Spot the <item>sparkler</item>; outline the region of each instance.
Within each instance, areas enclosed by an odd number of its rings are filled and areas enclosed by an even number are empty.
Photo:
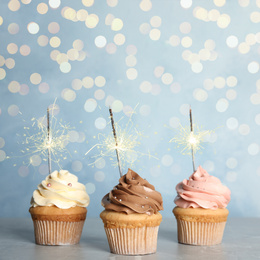
[[[116,133],[114,121],[113,116],[112,110],[110,107],[109,110],[110,116],[112,128],[115,141],[116,148],[115,149],[117,158],[118,164],[119,169],[120,177],[122,177],[122,172],[121,167],[119,154],[118,149],[118,145]]]
[[[55,101],[52,108],[47,110],[47,126],[45,122],[45,117],[41,118],[40,120],[32,119],[32,127],[24,127],[25,131],[24,136],[26,140],[21,143],[27,147],[21,152],[26,156],[30,156],[30,164],[34,165],[33,159],[35,158],[34,155],[42,156],[44,161],[48,160],[48,169],[50,174],[52,162],[56,163],[61,169],[60,161],[67,159],[68,149],[67,151],[66,146],[69,142],[69,130],[71,129],[69,125],[65,124],[61,121],[58,122],[54,115],[53,116],[53,112],[55,105]],[[32,130],[37,132],[35,134],[31,134]]]
[[[190,124],[191,125],[183,127],[180,123],[179,130],[179,134],[169,141],[177,143],[177,147],[181,149],[181,153],[184,155],[191,155],[192,157],[193,170],[195,171],[195,155],[199,150],[203,149],[202,143],[205,142],[205,138],[215,131],[207,130],[202,130],[202,127],[200,127],[195,124],[193,124],[192,113],[191,107],[189,113],[190,119]]]

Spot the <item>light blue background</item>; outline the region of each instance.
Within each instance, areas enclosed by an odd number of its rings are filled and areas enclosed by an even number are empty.
[[[190,176],[192,172],[191,158],[180,153],[175,144],[169,142],[178,132],[176,126],[179,120],[182,125],[189,125],[188,110],[190,104],[193,110],[194,120],[205,129],[216,129],[209,143],[204,144],[204,149],[196,155],[196,165],[201,165],[218,178],[231,189],[232,195],[228,208],[231,216],[260,216],[260,162],[259,158],[260,94],[260,79],[259,72],[260,38],[259,21],[260,5],[259,1],[228,1],[222,6],[218,6],[221,1],[195,1],[188,9],[182,6],[190,1],[152,1],[151,9],[148,1],[96,1],[89,8],[80,1],[63,1],[58,8],[52,9],[45,0],[49,11],[45,14],[39,14],[36,8],[40,1],[29,1],[23,0],[17,11],[11,11],[6,0],[0,2],[0,15],[3,21],[0,27],[0,58],[5,61],[0,66],[0,157],[0,193],[1,217],[20,217],[29,216],[28,212],[31,195],[47,172],[39,168],[46,169],[46,162],[42,161],[39,166],[28,165],[29,156],[22,156],[24,126],[31,126],[30,135],[35,133],[30,119],[44,116],[47,108],[57,98],[56,104],[60,107],[57,118],[69,123],[82,138],[68,144],[67,148],[72,155],[62,162],[62,168],[70,171],[78,176],[80,182],[85,183],[91,199],[87,215],[96,217],[102,210],[100,203],[102,197],[119,181],[118,169],[111,166],[110,158],[105,158],[105,164],[91,167],[92,157],[99,152],[95,148],[85,157],[85,153],[97,142],[97,133],[110,134],[112,129],[109,124],[103,129],[99,129],[98,118],[109,123],[108,104],[115,110],[114,115],[116,121],[125,116],[121,122],[123,127],[127,120],[120,104],[125,108],[138,105],[132,119],[135,127],[146,135],[136,149],[143,153],[151,152],[158,160],[143,155],[132,168],[154,185],[162,194],[164,201],[163,217],[172,217],[173,200],[176,194],[175,187],[177,183]],[[58,63],[50,58],[51,52],[56,49],[62,53],[67,53],[75,40],[81,40],[84,44],[83,50],[87,57],[81,61],[69,61],[72,70],[63,74]],[[100,18],[96,27],[88,28],[83,21],[72,21],[64,18],[61,13],[66,6],[75,10],[84,9],[90,14],[95,14]],[[227,15],[231,21],[221,29],[216,21],[205,21],[196,17],[196,11],[200,7],[205,9],[207,14],[213,9]],[[81,80],[87,76],[93,79],[102,75],[106,81],[104,87],[73,88],[73,80],[77,79]],[[183,58],[188,51],[198,54],[200,50],[208,48],[212,60],[200,60],[193,65]],[[41,47],[37,41],[40,35],[45,35],[49,40],[56,35],[61,41],[60,47],[54,48],[49,44]],[[123,28],[119,31],[112,30],[110,25],[106,24],[106,17],[110,14],[122,20]],[[133,46],[137,51],[132,58],[138,62],[133,67],[129,66],[129,46]],[[97,107],[91,112],[87,112],[85,103],[89,99],[96,99]],[[95,38],[102,35],[108,40],[104,48],[96,47]],[[162,80],[157,67],[163,67],[163,74],[170,73],[174,79],[169,82]],[[32,34],[26,28],[31,21],[39,24],[39,32]],[[55,35],[49,32],[48,25],[53,22],[59,23],[60,29]],[[114,43],[114,36],[119,33],[125,35],[125,41],[121,46]],[[148,32],[156,28],[161,32],[158,40],[152,40]],[[29,79],[33,73],[41,74],[41,83],[33,84]],[[18,50],[15,54],[9,53],[7,46],[11,43],[17,44]],[[130,80],[126,73],[132,67],[138,74],[136,78]],[[22,45],[30,46],[30,54],[26,56],[22,55],[20,49]],[[49,91],[43,94],[39,89],[39,84],[48,83]],[[13,23],[19,26],[19,32],[12,34],[9,26]],[[161,24],[152,24],[151,19],[155,16],[161,17]],[[8,68],[8,57],[16,62],[14,68]],[[11,81],[18,81],[18,87],[13,91],[10,85]],[[185,47],[185,36],[192,40],[191,46]],[[102,100],[96,91],[101,89],[105,95]],[[230,36],[234,36],[237,42],[230,46]],[[116,53],[108,53],[111,42]],[[232,87],[230,81],[231,77],[237,81]],[[171,40],[174,34],[177,41],[175,45]],[[142,85],[143,81],[148,81],[148,88]],[[249,49],[243,54],[243,46]],[[203,70],[196,71],[202,64]],[[142,30],[147,26],[147,34]],[[59,168],[54,163],[53,170]],[[147,12],[142,9],[148,6]],[[68,93],[69,99],[63,92]],[[258,20],[251,15],[258,16]]]

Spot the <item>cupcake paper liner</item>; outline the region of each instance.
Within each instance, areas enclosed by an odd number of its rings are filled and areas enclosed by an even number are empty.
[[[139,255],[155,253],[157,248],[157,238],[159,226],[149,227],[144,226],[139,228],[105,228],[105,230],[110,248],[111,252],[116,254],[131,255]]]
[[[34,220],[34,226],[35,240],[36,244],[45,245],[70,245],[79,243],[81,236],[82,230],[84,225],[84,221],[74,222],[57,221],[41,220]]]
[[[178,237],[178,239],[179,243],[195,245],[214,245],[219,244],[221,243],[225,227],[226,222],[215,222],[217,223],[209,222],[210,223],[206,222],[205,223],[201,222],[193,222],[177,219]]]

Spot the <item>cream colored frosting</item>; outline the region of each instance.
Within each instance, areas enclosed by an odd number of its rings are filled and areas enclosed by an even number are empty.
[[[62,209],[66,209],[77,206],[83,207],[87,207],[89,203],[89,197],[87,193],[86,194],[86,189],[84,185],[78,182],[78,177],[70,173],[66,170],[60,170],[59,172],[55,171],[49,175],[38,185],[38,189],[34,191],[32,196],[31,203],[32,207],[43,206],[56,206]]]
[[[178,194],[174,201],[176,205],[182,208],[202,208],[209,209],[226,208],[230,200],[230,195],[231,193],[229,189],[221,183],[221,181],[217,178],[208,174],[206,170],[205,171],[200,165],[197,170],[189,178],[189,180],[185,179],[176,186],[176,190]]]

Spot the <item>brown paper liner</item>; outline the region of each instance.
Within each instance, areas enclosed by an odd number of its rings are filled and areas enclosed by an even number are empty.
[[[79,243],[81,236],[82,231],[84,224],[84,220],[82,221],[76,222],[72,222],[41,220],[33,220],[34,225],[34,229],[35,239],[36,244],[45,245],[71,245]]]
[[[157,238],[159,226],[153,227],[144,227],[138,228],[105,228],[105,230],[107,237],[110,249],[111,252],[116,254],[131,255],[138,255],[151,254],[156,252],[157,246]]]
[[[225,227],[226,222],[210,223],[211,222],[206,223],[198,222],[191,222],[177,219],[178,237],[179,244],[180,243],[194,245],[207,245],[207,246],[219,244],[221,243]]]

